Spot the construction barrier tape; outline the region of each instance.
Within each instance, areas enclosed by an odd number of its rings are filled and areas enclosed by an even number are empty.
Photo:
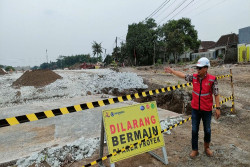
[[[217,79],[221,79],[227,77],[231,77],[231,74],[226,75],[216,76]]]
[[[227,97],[220,95],[220,97],[225,98]]]
[[[49,118],[61,115],[63,115],[80,111],[94,108],[121,102],[139,98],[149,96],[155,95],[160,93],[169,92],[178,89],[192,86],[192,83],[187,83],[185,84],[178,85],[174,86],[171,86],[164,88],[152,90],[145,92],[137,93],[129,95],[120,96],[115,98],[111,98],[103,100],[96,101],[94,102],[90,102],[72,106],[61,108],[51,110],[35,113],[25,115],[17,116],[0,120],[0,128],[8,126],[11,126],[23,123],[30,122],[43,119]]]
[[[120,149],[116,152],[114,152],[108,155],[98,159],[90,163],[83,166],[81,167],[88,167],[94,165],[111,157],[121,152],[123,152],[130,148],[142,143],[143,142],[144,142],[152,138],[153,138],[159,134],[155,135],[152,134],[150,137],[147,137],[133,144],[129,145],[128,145],[125,147],[121,149]],[[183,123],[187,123],[186,122],[191,120],[191,117],[190,117],[186,119],[181,121],[178,123],[174,125],[167,128],[168,129],[160,130],[162,131],[158,134],[163,133],[176,127],[183,124]],[[231,97],[227,98],[220,102],[220,104],[222,104],[234,98],[232,97],[234,96],[229,96]],[[217,105],[213,105],[213,108],[217,107],[215,106]]]
[[[50,110],[45,111],[41,112],[24,115],[3,119],[0,120],[0,128],[8,126],[11,126],[28,122],[36,121],[39,120],[67,114],[90,109],[103,106],[130,100],[134,99],[153,95],[166,92],[167,91],[171,91],[182,88],[192,86],[192,83],[187,83],[185,84],[180,84],[175,86],[171,86],[164,88],[152,90],[145,92],[137,93],[129,95],[122,96],[98,101],[85,103],[67,107]],[[219,76],[216,78],[223,78],[231,75],[224,75],[223,76]]]
[[[233,96],[228,97],[230,98],[226,98],[219,103],[222,104],[230,100],[233,100]],[[216,104],[214,104],[213,107],[214,109],[216,106]]]

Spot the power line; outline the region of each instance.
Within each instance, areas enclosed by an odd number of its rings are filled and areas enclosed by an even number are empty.
[[[201,0],[196,0],[193,4],[193,6],[196,10],[197,9],[202,5],[199,4],[202,4],[202,2]],[[191,13],[195,10],[193,9],[194,10],[189,11],[191,10],[187,10],[182,14],[184,15],[188,12],[189,15]],[[199,6],[196,8],[195,7],[196,4],[198,4]],[[201,3],[197,3],[200,2],[201,2]]]
[[[219,1],[221,2],[217,3],[214,5],[204,10],[197,14],[192,16],[193,17],[195,17],[206,11],[210,9],[223,3],[228,0],[222,0],[224,1]]]
[[[206,5],[209,1],[210,0],[208,0],[204,1],[204,2],[199,4],[195,9],[196,10],[203,6],[205,6],[205,3]],[[188,15],[194,11],[195,10],[191,11],[189,14],[188,12]],[[210,2],[211,2],[212,1],[210,1]]]
[[[195,0],[193,0],[189,2],[186,6],[173,16],[170,20],[172,19],[181,12],[193,2]]]
[[[164,20],[167,18],[179,8],[188,0],[185,0],[183,1],[171,12],[158,23],[159,24]]]
[[[156,9],[145,19],[147,20],[149,18],[151,18],[161,10],[170,0],[167,0],[165,1]]]
[[[155,17],[155,19],[159,17],[162,13],[166,11],[166,9],[167,9],[175,3],[177,1],[174,1],[169,5],[160,13]]]
[[[146,19],[151,18],[156,14],[170,2],[172,0],[165,0],[162,4],[149,15],[145,20],[148,20]],[[127,40],[120,38],[122,37],[116,37],[122,41],[126,41]],[[167,8],[173,4],[174,4],[175,0],[174,2],[167,7]]]

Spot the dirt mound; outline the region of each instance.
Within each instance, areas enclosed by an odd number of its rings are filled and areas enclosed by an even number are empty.
[[[62,78],[61,76],[50,70],[35,70],[31,71],[27,71],[19,78],[14,82],[13,82],[12,86],[16,87],[27,86],[42,87],[54,82],[55,81]]]
[[[3,75],[7,74],[4,70],[0,68],[0,75]]]

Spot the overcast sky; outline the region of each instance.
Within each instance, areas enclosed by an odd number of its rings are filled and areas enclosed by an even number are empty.
[[[238,33],[239,29],[250,26],[250,0],[0,0],[0,64],[15,66],[39,65],[46,61],[46,50],[47,48],[49,61],[56,61],[59,55],[69,56],[79,54],[92,54],[92,41],[102,42],[103,48],[107,49],[107,54],[111,54],[115,44],[115,38],[118,37],[118,46],[121,41],[126,39],[126,35],[129,24],[136,23],[143,20],[147,17],[164,2],[167,4],[153,16],[157,23],[161,25],[171,19],[178,19],[182,17],[190,18],[197,31],[200,40],[217,41],[221,35],[232,33]]]

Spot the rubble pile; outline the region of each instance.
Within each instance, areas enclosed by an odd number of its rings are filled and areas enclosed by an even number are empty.
[[[61,147],[61,146],[54,147],[50,148],[46,148],[42,150],[42,151],[38,153],[34,153],[34,154],[27,158],[23,158],[18,160],[16,164],[18,166],[29,166],[31,165],[40,166],[38,165],[46,162],[49,166],[53,167],[64,166],[72,162],[80,160],[87,157],[91,157],[99,143],[100,142],[98,138],[90,139],[86,139],[83,137],[74,142]]]

